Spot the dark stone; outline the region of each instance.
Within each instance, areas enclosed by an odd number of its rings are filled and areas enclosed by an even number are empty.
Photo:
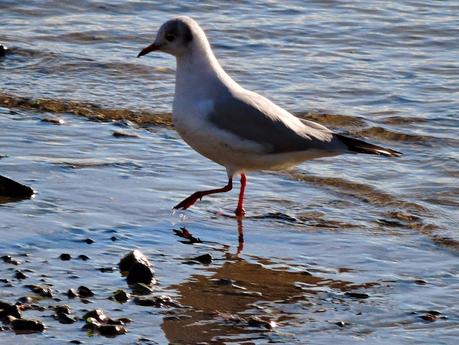
[[[122,303],[126,302],[129,298],[129,294],[123,290],[121,288],[113,293],[113,298],[118,302]]]
[[[78,295],[83,298],[91,297],[95,295],[93,291],[88,288],[84,286],[79,286],[77,290],[78,291]]]
[[[24,303],[29,304],[33,303],[34,299],[32,297],[28,296],[25,296],[18,298],[17,302],[22,304]]]
[[[5,45],[1,44],[0,45],[0,57],[4,57],[7,53],[8,49]]]
[[[83,319],[86,321],[91,318],[95,320],[100,323],[104,323],[108,321],[109,318],[108,317],[104,312],[103,310],[99,309],[94,309],[84,314]]]
[[[49,287],[41,285],[26,285],[27,289],[28,288],[35,293],[43,297],[45,297],[52,298],[53,296],[51,289]]]
[[[364,293],[351,292],[347,292],[346,291],[345,296],[358,299],[364,299],[369,298],[369,295]]]
[[[46,118],[42,118],[41,121],[44,122],[56,125],[61,125],[65,123],[65,121],[63,119],[54,117],[44,117]]]
[[[418,279],[414,281],[416,283],[414,284],[421,285],[426,285],[427,283],[427,282],[421,279]]]
[[[73,298],[78,297],[78,293],[75,289],[71,288],[67,291],[67,294],[68,298]]]
[[[89,260],[90,258],[87,256],[83,254],[81,255],[80,256],[79,254],[78,259],[85,261]]]
[[[203,254],[205,255],[201,255],[192,259],[193,261],[197,261],[203,264],[207,265],[211,263],[212,263],[213,258],[211,254]]]
[[[109,272],[113,272],[117,269],[114,267],[103,267],[99,268],[99,271],[103,273]]]
[[[67,261],[71,260],[71,255],[67,253],[63,253],[58,257],[63,261]]]
[[[181,307],[181,305],[177,302],[173,300],[170,296],[163,295],[159,296],[158,296],[143,298],[136,297],[133,302],[138,305],[145,306],[150,306],[159,308],[162,307]]]
[[[65,314],[69,315],[71,314],[71,310],[69,305],[63,304],[65,305],[57,305],[53,307],[56,314]]]
[[[337,321],[339,322],[335,322],[335,326],[336,325],[340,327],[344,327],[345,326],[345,322],[341,321]]]
[[[0,175],[0,196],[15,198],[30,198],[34,194],[34,190],[27,186],[23,185],[8,178]]]
[[[153,281],[154,272],[152,267],[146,256],[138,250],[134,250],[129,253],[120,260],[119,265],[119,269],[125,276],[127,271],[127,280],[128,284],[142,283],[147,284],[151,284]]]
[[[436,321],[441,313],[440,313],[436,311],[428,311],[424,314],[419,317],[425,321],[432,322]]]
[[[21,318],[21,311],[19,306],[14,304],[12,304],[5,302],[0,302],[0,318],[4,319],[8,317],[8,316],[12,316],[16,318]]]
[[[88,238],[84,240],[85,243],[90,244],[94,243],[94,240],[90,239],[92,238]]]
[[[127,329],[124,326],[120,325],[107,324],[103,325],[100,325],[100,328],[99,326],[98,330],[101,335],[108,336],[115,336],[127,333]]]
[[[113,236],[109,239],[111,239],[111,241],[116,241],[119,239],[115,236]]]
[[[0,258],[6,263],[12,264],[14,265],[18,265],[19,263],[18,261],[14,259],[9,255],[5,255]]]
[[[16,270],[15,275],[14,275],[16,279],[21,280],[28,278],[28,276],[21,271],[20,270]]]
[[[119,138],[125,137],[128,138],[140,138],[140,136],[138,134],[125,132],[123,131],[114,131],[113,134],[114,137]]]
[[[43,332],[45,328],[45,326],[42,322],[38,320],[26,319],[14,319],[11,323],[12,327],[15,332],[22,333]]]
[[[136,283],[132,288],[134,294],[143,295],[148,295],[152,293],[153,291],[153,289],[149,286],[145,284],[141,283]]]
[[[54,318],[57,320],[62,324],[71,324],[75,322],[76,320],[75,318],[70,316],[71,315],[63,314],[55,314]]]

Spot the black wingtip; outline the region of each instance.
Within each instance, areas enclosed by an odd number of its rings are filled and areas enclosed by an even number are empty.
[[[362,140],[348,137],[338,134],[334,134],[338,139],[346,145],[348,150],[354,152],[360,153],[369,154],[381,155],[389,157],[400,157],[404,154],[395,150],[390,149],[368,143]]]

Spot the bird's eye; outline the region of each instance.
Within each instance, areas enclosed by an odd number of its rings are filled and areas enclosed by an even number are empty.
[[[171,34],[166,34],[165,37],[166,40],[170,42],[171,42],[175,39],[175,35]]]

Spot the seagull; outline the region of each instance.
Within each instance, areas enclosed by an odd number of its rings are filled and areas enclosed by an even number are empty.
[[[234,175],[240,175],[240,189],[238,202],[235,213],[238,218],[245,214],[244,205],[244,194],[246,186],[246,172],[262,170],[278,170],[287,169],[308,160],[347,153],[359,153],[398,157],[402,153],[336,133],[318,123],[298,118],[261,95],[243,88],[226,73],[218,61],[203,30],[195,20],[186,16],[179,16],[162,24],[152,44],[141,50],[137,58],[154,51],[164,52],[175,56],[177,65],[176,72],[175,94],[173,102],[173,123],[181,138],[190,146],[202,155],[226,168],[228,182],[224,187],[196,192],[177,204],[173,209],[186,209],[206,195],[232,191]]]

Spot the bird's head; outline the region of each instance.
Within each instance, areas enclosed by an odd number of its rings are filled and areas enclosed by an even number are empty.
[[[168,53],[175,56],[180,56],[184,54],[189,50],[197,33],[199,35],[202,31],[197,23],[192,19],[188,17],[182,16],[170,20],[164,23],[160,28],[153,43],[146,47],[139,53],[137,57],[140,57],[154,51],[160,51]]]

